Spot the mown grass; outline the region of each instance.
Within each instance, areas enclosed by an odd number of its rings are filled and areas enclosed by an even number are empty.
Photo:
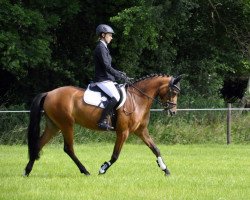
[[[101,176],[97,175],[100,166],[104,161],[109,159],[113,148],[113,144],[97,143],[92,144],[76,145],[75,149],[78,156],[90,172],[91,176],[87,177],[79,173],[78,169],[66,154],[62,151],[62,145],[49,145],[44,148],[41,158],[35,165],[31,174],[27,179],[21,176],[23,170],[27,162],[27,146],[0,146],[0,163],[1,167],[0,176],[0,200],[11,199],[50,199],[57,200],[68,199],[72,200],[85,199],[91,200],[95,199],[99,200],[104,199],[129,199],[134,200],[141,199],[145,200],[160,199],[186,199],[208,199],[245,200],[250,199],[250,145],[174,145],[170,146],[164,145],[159,145],[162,154],[172,174],[170,177],[165,177],[155,162],[155,157],[145,145],[125,144],[119,159],[109,170],[106,174]]]

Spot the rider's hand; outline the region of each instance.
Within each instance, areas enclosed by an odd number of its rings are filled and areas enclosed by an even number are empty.
[[[125,72],[119,71],[120,75],[123,76],[127,76]]]
[[[131,81],[134,79],[130,78],[124,74],[121,74],[121,78],[123,79],[125,83],[131,84]]]

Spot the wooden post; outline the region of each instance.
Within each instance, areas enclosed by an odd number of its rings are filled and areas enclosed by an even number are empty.
[[[230,144],[231,142],[231,103],[228,103],[227,119],[227,144]]]

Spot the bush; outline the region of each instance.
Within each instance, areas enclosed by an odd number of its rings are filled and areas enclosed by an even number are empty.
[[[213,143],[226,144],[226,132],[227,128],[226,119],[227,111],[179,111],[176,116],[171,117],[164,112],[151,112],[151,117],[149,125],[149,130],[150,134],[157,144],[190,144]],[[29,113],[0,113],[0,144],[26,144],[26,134],[29,121]],[[238,111],[232,111],[232,124],[231,128],[232,140],[233,143],[250,143],[250,123],[249,125],[250,117],[250,113],[246,112],[242,114]],[[76,125],[74,131],[75,143],[106,142],[115,143],[115,133],[107,132],[99,132],[86,129]],[[132,135],[129,137],[127,142],[134,143],[142,143],[141,139]],[[53,143],[63,143],[63,136],[60,134],[50,141]],[[24,106],[13,106],[7,110],[24,110]],[[41,122],[42,130],[44,126],[44,117]],[[0,110],[6,110],[3,106]]]
[[[28,141],[26,141],[26,136],[27,128],[29,117],[29,113],[22,112],[16,113],[6,113],[2,112],[4,113],[0,113],[0,125],[1,123],[0,130],[0,144],[24,144]],[[0,110],[4,111],[8,110],[9,111],[18,111],[25,110],[24,105],[19,105],[17,106],[12,106],[7,109],[6,107],[2,106],[1,105]]]
[[[226,143],[226,132],[227,128],[226,117],[227,114],[226,111],[182,111],[182,112],[173,117],[167,116],[162,113],[152,113],[152,117],[151,122],[149,128],[150,132],[153,137],[158,143],[171,144],[190,144],[197,143],[195,144],[208,143]],[[243,115],[237,111],[233,111],[232,116],[231,135],[233,143],[250,143],[250,135],[249,133],[250,127],[249,123],[250,119],[250,113]]]

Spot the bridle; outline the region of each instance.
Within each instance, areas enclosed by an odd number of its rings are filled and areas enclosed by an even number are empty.
[[[180,88],[175,84],[174,83],[174,79],[171,79],[170,83],[169,90],[167,93],[171,96],[171,100],[166,102],[162,102],[159,100],[155,98],[151,97],[147,94],[138,88],[136,87],[132,84],[128,85],[132,87],[148,98],[154,101],[155,101],[163,107],[165,111],[169,111],[172,116],[173,112],[173,111],[170,110],[177,105],[175,104],[177,103],[174,103],[172,98],[173,94],[174,91],[177,94],[181,93],[180,92]],[[160,88],[159,87],[158,92],[156,96],[158,96],[160,92]]]
[[[162,105],[165,111],[169,111],[172,116],[173,112],[170,110],[177,105],[177,104],[173,102],[173,98],[171,97],[175,96],[173,94],[174,92],[176,96],[178,94],[180,93],[180,89],[177,85],[173,83],[175,81],[171,80],[169,88],[169,91],[166,93],[172,98],[166,102],[162,102],[158,100],[157,100],[160,105]],[[158,94],[160,93],[160,89],[159,88]]]

